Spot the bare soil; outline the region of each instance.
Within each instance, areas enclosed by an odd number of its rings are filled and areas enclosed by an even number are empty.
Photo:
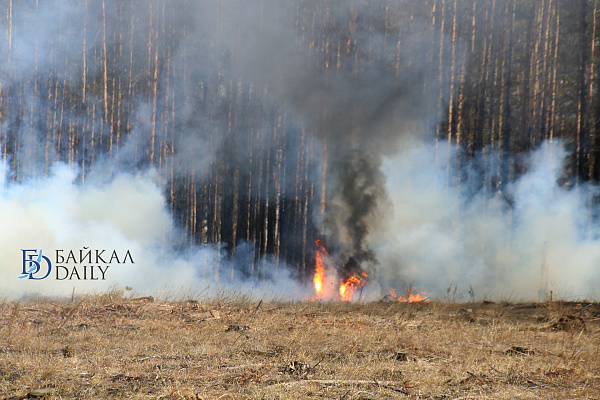
[[[600,399],[600,304],[558,302],[521,304],[485,302],[464,304],[379,302],[364,304],[338,303],[252,303],[240,300],[169,302],[156,302],[151,299],[130,299],[107,294],[71,301],[53,301],[5,302],[0,304],[0,398],[99,399],[363,399]]]

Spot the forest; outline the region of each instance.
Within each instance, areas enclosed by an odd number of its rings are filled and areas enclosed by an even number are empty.
[[[512,201],[505,187],[527,171],[522,157],[549,140],[563,143],[569,155],[559,183],[568,188],[600,181],[600,30],[598,26],[598,0],[301,0],[291,1],[165,0],[0,0],[0,153],[10,181],[22,182],[33,176],[47,175],[57,160],[77,168],[80,184],[125,170],[132,171],[154,168],[163,179],[166,200],[191,244],[221,243],[230,255],[247,245],[255,252],[250,274],[262,274],[261,257],[293,266],[302,274],[312,271],[316,240],[324,236],[330,247],[352,248],[353,258],[369,259],[370,248],[363,244],[372,210],[382,189],[381,162],[409,136],[434,142],[439,152],[456,151],[447,167],[466,166],[474,173],[448,174],[448,185],[476,187],[489,195],[503,194],[508,208]],[[339,214],[344,214],[345,234],[337,227]],[[589,195],[590,211],[600,198]]]

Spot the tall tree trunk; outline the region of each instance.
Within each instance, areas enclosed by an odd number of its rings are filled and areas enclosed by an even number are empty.
[[[575,157],[576,185],[580,179],[587,179],[587,168],[588,164],[587,159],[590,139],[588,105],[588,96],[587,73],[590,56],[590,48],[586,40],[588,28],[587,13],[588,13],[587,0],[580,0],[579,9],[579,25],[580,31],[579,52],[578,91],[577,123],[576,138],[576,152]]]
[[[591,52],[590,83],[590,99],[593,99],[594,107],[594,128],[591,132],[591,140],[589,154],[589,169],[588,176],[591,181],[596,182],[600,182],[600,75],[596,71],[596,40],[598,40],[597,18],[598,8],[598,0],[594,0],[593,15],[593,31],[591,39]]]
[[[551,89],[551,103],[549,117],[549,135],[548,135],[550,142],[552,142],[556,133],[557,105],[557,86],[558,82],[557,78],[558,70],[558,53],[559,47],[560,25],[560,15],[558,1],[553,0],[553,12],[554,20],[553,24],[554,28],[553,49],[552,55],[553,59]]]
[[[505,190],[511,178],[510,173],[510,154],[512,150],[512,143],[511,138],[513,126],[512,121],[512,117],[511,98],[513,94],[512,81],[513,50],[514,46],[514,31],[516,11],[516,0],[512,0],[511,2],[507,2],[505,15],[508,19],[508,40],[504,50],[505,52],[504,58],[506,61],[506,68],[504,80],[504,95],[502,101],[502,120],[503,122],[500,134],[501,148],[500,152],[502,155],[500,176],[501,182],[501,190]]]

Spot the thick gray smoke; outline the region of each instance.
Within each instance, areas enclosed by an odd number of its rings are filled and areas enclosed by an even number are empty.
[[[304,145],[299,133],[305,131],[318,142],[320,163],[309,176],[315,192],[325,191],[325,214],[315,213],[316,226],[324,226],[325,243],[342,267],[369,270],[371,281],[365,291],[377,299],[391,287],[401,288],[413,283],[433,297],[444,298],[453,284],[463,296],[469,290],[479,297],[537,297],[544,245],[549,267],[548,289],[566,297],[599,296],[592,290],[599,282],[600,242],[587,217],[587,188],[567,191],[556,185],[564,153],[555,143],[531,155],[530,171],[509,187],[514,206],[509,209],[503,199],[451,186],[453,150],[430,146],[432,127],[449,88],[436,85],[448,67],[431,61],[451,58],[439,54],[440,40],[424,22],[400,28],[402,41],[392,42],[384,27],[377,24],[385,7],[402,3],[389,1],[328,2],[257,0],[210,2],[168,0],[100,1],[32,0],[0,5],[9,19],[0,19],[0,103],[2,107],[0,139],[3,170],[0,176],[0,294],[16,298],[29,291],[50,294],[106,290],[110,284],[130,285],[140,293],[184,287],[193,295],[218,283],[227,290],[271,295],[273,283],[289,298],[308,298],[310,294],[288,275],[288,268],[262,259],[265,282],[245,273],[254,262],[250,244],[239,245],[234,259],[226,258],[221,245],[188,246],[185,233],[174,225],[163,194],[167,181],[192,174],[200,185],[209,175],[216,156],[238,164],[242,173],[253,158],[245,153],[251,131],[270,131],[286,123],[283,164],[297,162],[285,150]],[[108,281],[96,282],[17,280],[22,264],[22,249],[105,250],[130,251],[136,264],[111,266]],[[299,33],[296,21],[309,15],[318,31]],[[268,135],[253,136],[265,153],[273,148]],[[110,103],[123,102],[123,115],[109,115]],[[285,109],[286,122],[271,117],[270,111]],[[119,85],[124,98],[116,98],[109,81]],[[454,62],[462,59],[458,43]]]
[[[331,18],[328,22],[319,20],[314,23],[339,32],[328,46],[339,49],[349,43],[348,55],[338,57],[336,65],[321,71],[313,66],[323,63],[324,54],[311,54],[309,45],[298,49],[298,39],[274,19],[259,27],[235,20],[235,27],[242,26],[242,37],[251,39],[237,61],[237,69],[241,74],[270,88],[270,101],[286,105],[304,126],[326,146],[323,156],[328,178],[324,189],[327,200],[323,217],[325,244],[339,259],[343,274],[353,273],[355,268],[373,268],[378,259],[368,244],[369,233],[380,226],[389,203],[385,177],[381,169],[384,157],[396,154],[409,135],[424,140],[430,132],[429,122],[435,118],[437,98],[445,98],[449,88],[439,87],[437,78],[447,67],[433,64],[427,55],[433,55],[433,46],[444,38],[435,37],[429,29],[418,23],[411,26],[412,31],[404,32],[401,45],[389,42],[384,28],[373,26],[387,2],[365,2],[351,6],[342,1],[332,2],[332,12],[317,13],[317,18]],[[247,5],[251,10],[244,10],[244,15],[250,15],[250,20],[260,19],[251,12],[257,9]],[[266,2],[271,10],[277,9],[276,2]]]

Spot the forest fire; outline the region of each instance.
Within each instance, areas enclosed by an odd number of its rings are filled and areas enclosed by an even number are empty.
[[[321,244],[319,239],[315,243],[317,247],[316,258],[315,277],[314,275],[313,281],[315,289],[315,296],[312,300],[321,299],[325,296],[324,295],[325,270],[322,257],[323,255],[328,256],[326,249]]]
[[[350,277],[345,280],[342,280],[340,285],[339,292],[342,301],[350,301],[353,295],[356,290],[362,288],[366,282],[366,278],[369,276],[364,272],[362,272],[362,277],[358,277],[355,273]]]
[[[368,277],[367,273],[363,271],[353,273],[345,278],[340,279],[340,283],[337,291],[326,283],[335,282],[336,278],[328,277],[325,266],[324,258],[329,256],[328,252],[321,243],[321,240],[316,240],[315,244],[317,248],[315,259],[315,273],[313,280],[315,295],[310,299],[314,301],[319,300],[334,300],[338,298],[344,301],[350,301],[353,295],[357,289],[361,289],[365,284]],[[337,274],[333,271],[330,271],[329,275]]]
[[[317,248],[315,258],[315,273],[313,280],[315,294],[311,299],[312,301],[325,300],[332,300],[351,301],[356,291],[363,288],[366,283],[369,276],[365,271],[360,270],[347,275],[339,280],[340,283],[336,293],[334,288],[328,283],[333,283],[336,279],[327,275],[333,275],[337,273],[331,270],[327,272],[324,259],[330,255],[319,239],[314,242]],[[389,298],[396,301],[409,303],[418,302],[424,302],[428,300],[425,292],[419,292],[415,287],[406,289],[406,296],[399,296],[396,292],[395,288],[389,289]]]
[[[417,292],[417,289],[415,288],[412,289],[408,288],[406,297],[396,295],[396,289],[392,288],[389,292],[389,296],[394,300],[401,302],[406,302],[410,303],[415,302],[423,302],[428,300],[426,296],[425,292]]]

